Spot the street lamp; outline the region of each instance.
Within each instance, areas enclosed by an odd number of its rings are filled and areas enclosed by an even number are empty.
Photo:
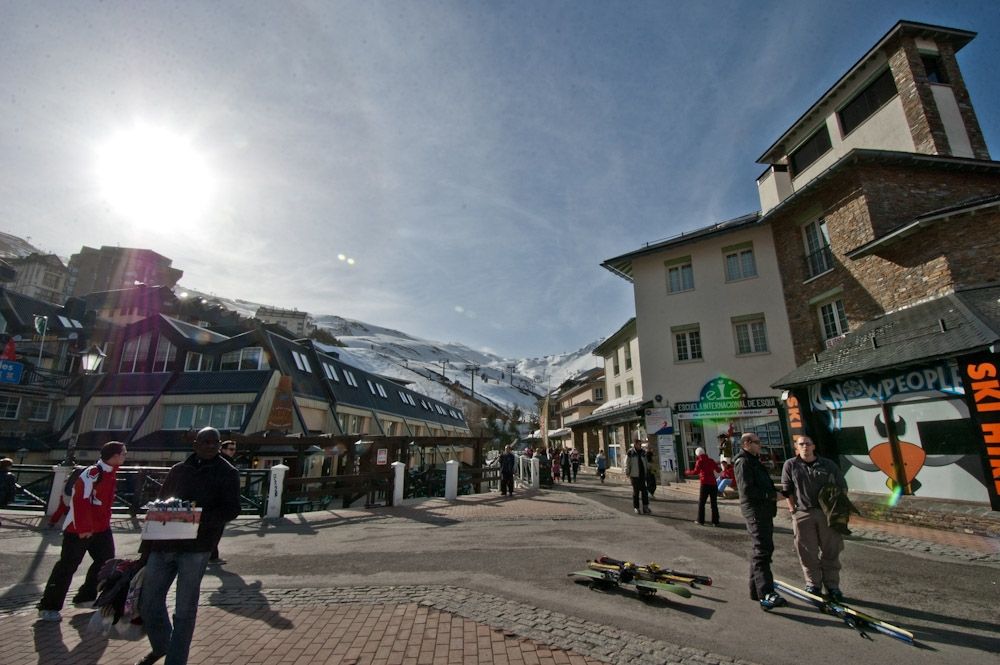
[[[68,441],[66,457],[63,461],[63,466],[73,466],[75,462],[74,455],[82,417],[83,408],[92,396],[92,394],[87,394],[86,385],[88,376],[98,371],[106,355],[97,345],[92,345],[88,350],[79,353],[81,377],[81,394],[74,418],[73,434]]]

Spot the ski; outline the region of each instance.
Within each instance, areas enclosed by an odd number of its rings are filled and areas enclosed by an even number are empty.
[[[893,625],[843,604],[829,600],[779,580],[775,580],[774,585],[777,590],[810,604],[824,612],[831,614],[841,619],[847,625],[855,630],[865,639],[871,639],[865,630],[873,630],[912,645],[914,641],[913,634],[905,629]]]
[[[572,572],[567,575],[571,576],[582,577],[592,580],[590,584],[592,588],[616,586],[617,587],[633,587],[640,597],[646,597],[654,595],[659,591],[670,592],[685,598],[691,598],[691,592],[685,587],[674,584],[636,578],[629,569],[609,568],[601,570],[589,569]]]
[[[693,586],[700,584],[707,586],[712,586],[712,578],[707,576],[692,573],[682,572],[667,568],[663,568],[653,562],[648,564],[636,566],[637,570],[648,573],[658,578],[663,578],[672,582],[686,584]],[[605,555],[601,555],[594,563],[615,566],[621,566],[627,564],[627,562],[614,559]]]

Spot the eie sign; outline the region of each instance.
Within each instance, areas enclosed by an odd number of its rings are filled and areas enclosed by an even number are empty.
[[[16,384],[20,384],[23,371],[23,364],[19,362],[7,360],[0,360],[0,383]]]

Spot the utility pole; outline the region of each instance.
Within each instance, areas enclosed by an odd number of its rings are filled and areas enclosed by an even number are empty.
[[[509,373],[509,380],[511,387],[513,384],[514,372],[516,368],[516,364],[508,364],[506,367]]]
[[[477,363],[470,363],[466,365],[465,371],[470,372],[471,382],[471,396],[474,400],[474,385],[475,373],[480,369],[480,365]]]
[[[443,378],[447,379],[446,373],[446,369],[448,364],[448,360],[441,360],[442,372],[441,371]]]

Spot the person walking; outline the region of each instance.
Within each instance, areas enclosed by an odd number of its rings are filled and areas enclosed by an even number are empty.
[[[235,468],[235,458],[237,447],[235,440],[228,440],[221,443],[220,450],[220,457],[229,463]],[[212,551],[208,563],[210,565],[222,565],[228,562],[220,557],[218,546],[224,531],[219,529],[217,537],[213,545]]]
[[[500,491],[503,496],[512,496],[514,487],[514,476],[516,460],[510,445],[506,445],[504,451],[499,457],[500,479]]]
[[[734,472],[740,499],[740,506],[751,541],[750,580],[750,598],[759,602],[761,608],[767,611],[787,605],[787,601],[774,590],[774,582],[771,564],[774,549],[773,538],[773,521],[777,508],[777,493],[768,472],[759,459],[761,444],[759,437],[751,433],[744,433],[740,440],[741,450],[734,458]]]
[[[215,428],[207,427],[199,431],[194,442],[194,453],[170,469],[159,494],[160,499],[175,498],[191,502],[202,510],[196,538],[180,540],[144,540],[142,550],[148,554],[140,603],[140,611],[152,650],[135,665],[151,665],[166,656],[165,665],[186,665],[196,622],[201,583],[213,544],[225,525],[240,513],[239,472],[219,456],[221,435]],[[167,593],[177,579],[175,608],[172,625],[166,602]]]
[[[16,478],[11,469],[14,461],[10,458],[4,458],[0,460],[0,507],[5,507],[13,501],[16,495],[17,487]]]
[[[603,449],[600,448],[595,458],[595,463],[597,470],[597,474],[602,484],[605,483],[607,467],[607,458]]]
[[[574,448],[570,452],[570,459],[572,475],[572,482],[576,482],[578,473],[580,466],[580,456],[579,451]]]
[[[60,557],[50,574],[37,609],[41,621],[60,622],[62,609],[74,575],[85,555],[89,554],[92,560],[83,583],[72,600],[75,605],[96,601],[99,572],[106,561],[115,558],[115,546],[111,528],[111,520],[118,469],[124,462],[127,451],[124,443],[113,441],[102,445],[99,460],[82,471],[73,483],[69,509],[65,522]]]
[[[626,462],[626,470],[632,484],[634,513],[640,514],[640,497],[641,499],[641,514],[650,514],[648,487],[647,479],[649,460],[646,453],[641,447],[641,443],[637,437],[633,443],[633,447],[628,450]]]
[[[846,493],[847,489],[846,481],[834,461],[815,455],[815,443],[808,436],[797,435],[794,444],[796,454],[784,462],[781,479],[782,493],[785,497],[792,519],[795,546],[806,583],[805,591],[821,596],[824,588],[829,599],[839,603],[844,599],[840,587],[840,564],[839,557],[844,547],[842,534],[830,527],[826,514],[820,504],[820,492],[831,485]]]
[[[718,488],[715,474],[720,471],[720,467],[712,458],[708,456],[703,448],[699,447],[696,450],[696,460],[694,468],[686,472],[686,476],[698,476],[700,480],[700,485],[698,509],[696,523],[705,526],[705,508],[707,500],[711,499],[711,518],[713,526],[719,526],[720,519],[718,508]]]

